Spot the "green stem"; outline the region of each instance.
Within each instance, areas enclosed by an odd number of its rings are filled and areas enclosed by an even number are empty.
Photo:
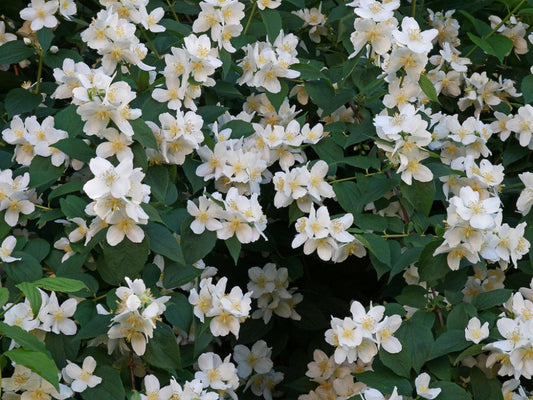
[[[355,175],[354,177],[351,177],[339,179],[334,180],[329,182],[331,184],[347,181],[354,180],[356,179]]]
[[[257,3],[255,0],[251,0],[254,1],[253,7],[249,17],[247,23],[243,32],[243,35],[246,35],[247,32],[251,22],[253,16],[257,7]]]
[[[158,59],[162,59],[161,58],[158,52],[156,51],[155,47],[151,41],[147,33],[144,29],[141,28],[141,31],[143,35],[147,41],[147,42]]]
[[[35,91],[34,92],[35,94],[39,94],[40,84],[41,77],[42,73],[43,62],[44,56],[42,49],[42,48],[39,47],[38,53],[39,51],[39,61],[37,74]]]
[[[416,14],[416,0],[411,0],[411,17],[413,17],[414,18]]]
[[[511,16],[515,14],[526,1],[527,0],[521,0],[516,7],[512,9],[502,21],[497,25],[486,35],[481,37],[482,40],[485,40],[489,38],[497,32],[499,28],[503,26],[510,18]],[[464,56],[468,59],[472,53],[476,50],[478,46],[476,43],[473,48]]]
[[[178,17],[174,9],[172,3],[171,5],[170,0],[166,0],[166,2],[168,5],[173,15],[175,20],[179,23],[180,22]]]

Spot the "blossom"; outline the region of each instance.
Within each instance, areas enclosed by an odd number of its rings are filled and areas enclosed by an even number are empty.
[[[31,22],[30,28],[35,31],[42,29],[43,27],[54,28],[58,23],[58,21],[54,15],[59,6],[59,2],[56,0],[50,0],[46,1],[42,0],[32,0],[29,6],[20,11],[20,18]]]
[[[489,333],[488,322],[485,322],[482,326],[480,320],[476,317],[474,317],[469,320],[467,327],[465,329],[465,336],[466,340],[471,341],[477,344],[488,337]]]
[[[80,393],[86,390],[87,387],[92,388],[98,385],[102,382],[102,378],[94,375],[93,374],[97,364],[94,358],[88,355],[84,360],[81,368],[77,365],[69,361],[62,374],[67,378],[71,380],[70,386],[74,392]]]
[[[415,384],[416,390],[418,395],[426,399],[435,399],[440,393],[443,390],[439,388],[429,388],[430,376],[424,372],[418,376],[415,380]]]
[[[5,238],[2,243],[0,247],[0,259],[5,263],[9,263],[15,261],[21,260],[21,258],[12,257],[11,254],[16,246],[16,242],[17,242],[15,237],[10,235]]]

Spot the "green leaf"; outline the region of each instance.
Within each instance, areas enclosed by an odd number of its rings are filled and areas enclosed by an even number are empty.
[[[142,358],[148,363],[159,368],[170,370],[180,369],[180,353],[175,334],[169,326],[161,322],[158,322],[152,338],[148,341],[145,354]]]
[[[225,244],[228,249],[233,260],[235,265],[237,265],[241,249],[241,244],[237,238],[238,237],[234,236],[224,241]]]
[[[0,64],[12,64],[17,63],[24,60],[28,58],[34,54],[34,49],[30,46],[26,46],[22,40],[16,40],[7,42],[0,46]]]
[[[61,210],[67,218],[71,219],[77,217],[85,218],[85,208],[87,204],[84,200],[77,196],[70,195],[65,198],[60,198],[60,206]]]
[[[183,223],[181,227],[180,245],[185,259],[185,262],[189,264],[193,264],[207,255],[212,251],[215,246],[217,240],[217,236],[215,232],[208,231],[207,229],[201,234],[197,235],[191,230],[190,225],[194,219],[192,217],[186,219]]]
[[[32,161],[29,168],[30,178],[30,186],[35,188],[49,184],[55,182],[59,177],[63,175],[64,169],[60,167],[56,167],[51,164],[51,159],[39,156],[35,156]]]
[[[433,387],[441,388],[442,390],[438,397],[439,400],[471,400],[470,395],[460,386],[452,382],[441,381],[437,383],[432,386]]]
[[[391,256],[390,249],[388,243],[386,239],[374,234],[358,234],[360,235],[355,235],[369,250],[379,261],[390,267],[391,265]]]
[[[189,157],[187,157],[182,167],[187,178],[192,187],[192,194],[194,194],[205,188],[206,184],[203,178],[196,175],[196,171],[197,167],[202,163]]]
[[[497,289],[491,291],[480,293],[472,299],[471,303],[475,308],[479,310],[484,310],[496,306],[500,306],[504,304],[508,300],[512,293],[512,289]]]
[[[30,369],[52,384],[59,391],[59,384],[56,364],[50,356],[46,353],[22,348],[18,348],[4,353],[3,355],[9,357],[14,362]]]
[[[488,379],[486,375],[478,368],[474,367],[471,371],[471,383],[473,391],[474,396],[474,400],[504,400],[502,392],[501,383],[496,379]]]
[[[481,344],[476,344],[466,349],[457,356],[453,364],[454,366],[464,359],[469,357],[478,355],[479,354],[483,353],[483,348],[484,344],[479,343]]]
[[[63,62],[66,58],[70,58],[76,62],[80,62],[84,60],[77,51],[70,49],[60,49],[57,53],[53,54],[49,52],[45,55],[43,60],[45,65],[51,68],[62,68]]]
[[[64,108],[56,114],[54,115],[55,127],[56,129],[60,129],[66,131],[69,135],[70,139],[71,138],[82,135],[84,123],[81,118],[76,112],[77,106],[75,105],[69,105],[68,107]]]
[[[524,101],[524,104],[531,104],[533,101],[533,75],[528,75],[522,80],[521,85],[521,90],[523,97]]]
[[[492,36],[486,39],[484,39],[472,34],[471,32],[467,32],[468,37],[472,40],[472,42],[482,49],[486,53],[493,56],[497,57],[500,62],[503,62],[504,57],[512,50],[513,46],[513,42],[508,38],[502,35],[498,34]]]
[[[137,141],[144,146],[150,148],[154,149],[158,149],[157,141],[151,129],[142,119],[138,118],[139,119],[129,121],[134,131],[133,139]]]
[[[4,306],[7,302],[9,298],[9,291],[7,288],[3,287],[1,287],[0,290],[0,308]]]
[[[270,43],[273,43],[280,33],[282,29],[282,22],[281,17],[278,11],[269,9],[265,9],[260,11],[261,17],[263,21],[266,28],[267,32],[268,39]]]
[[[447,263],[447,258],[445,254],[441,254],[434,256],[433,254],[435,250],[441,243],[434,241],[425,246],[420,256],[418,264],[420,280],[428,282],[432,284],[444,277],[451,271]]]
[[[432,327],[436,316],[432,313],[428,313],[421,310],[415,313],[409,320],[405,321],[395,334],[402,344],[402,345],[411,357],[411,364],[416,373],[419,373],[422,366],[429,358],[433,348],[434,342],[432,332]]]
[[[223,125],[222,129],[228,128],[232,130],[231,134],[231,138],[237,139],[242,137],[246,137],[252,135],[255,131],[251,123],[236,119],[230,121]]]
[[[426,75],[422,74],[421,73],[418,83],[420,87],[424,93],[430,100],[434,102],[439,103],[438,96],[435,88],[433,84]]]
[[[193,317],[193,308],[188,299],[184,294],[180,293],[174,293],[171,298],[166,304],[166,309],[164,313],[165,318],[172,324],[177,327],[186,332],[188,332],[192,323]]]
[[[304,87],[314,103],[323,110],[323,116],[329,115],[355,97],[353,91],[349,90],[340,90],[336,92],[331,84],[322,79],[318,81],[307,81],[304,83]]]
[[[183,265],[186,264],[182,250],[177,240],[168,229],[161,225],[156,223],[149,222],[144,228],[150,240],[150,244],[149,245],[151,250]]]
[[[88,163],[90,162],[90,160],[96,156],[95,150],[90,147],[87,143],[81,139],[77,138],[66,138],[55,143],[50,147],[54,147],[68,155],[70,158]]]
[[[19,345],[26,349],[42,353],[47,353],[47,349],[45,348],[44,344],[37,339],[37,337],[30,333],[17,326],[10,326],[3,322],[0,322],[0,334],[8,337],[13,340]]]
[[[278,111],[279,111],[280,106],[288,95],[289,92],[289,88],[285,81],[280,81],[281,87],[281,88],[280,92],[276,93],[271,93],[267,91],[265,91],[265,93],[268,99],[277,112]]]
[[[17,252],[12,253],[13,257],[21,258],[21,260],[12,262],[4,265],[7,274],[15,283],[30,282],[34,281],[42,277],[42,268],[40,262],[34,257],[24,252]]]
[[[396,386],[398,390],[398,394],[407,396],[411,396],[413,388],[408,380],[393,373],[387,372],[378,372],[368,371],[357,374],[357,380],[362,382],[375,389],[388,394],[392,393]]]
[[[384,365],[393,371],[397,374],[404,377],[410,378],[411,360],[411,356],[407,348],[403,346],[401,352],[393,354],[386,352],[382,347],[379,351],[379,358]]]
[[[43,27],[38,31],[37,32],[37,38],[42,48],[43,52],[43,54],[47,52],[50,47],[51,44],[54,36],[52,29]]]
[[[16,88],[9,91],[5,98],[4,103],[5,108],[10,118],[16,115],[22,114],[33,110],[43,102],[41,95],[33,93],[28,90],[21,88]]]
[[[102,382],[98,385],[92,388],[88,388],[80,394],[84,400],[102,400],[106,399],[119,400],[123,400],[126,396],[123,384],[118,370],[109,365],[98,365],[93,374],[102,378]]]
[[[173,263],[165,266],[165,272],[163,280],[163,284],[165,288],[169,289],[182,286],[190,282],[202,274],[202,270],[195,267],[191,265],[185,265],[178,263]]]
[[[159,201],[164,202],[165,200],[169,183],[169,176],[168,171],[166,167],[162,165],[155,165],[148,168],[144,181],[147,184],[151,187],[151,194]]]
[[[429,359],[437,358],[443,355],[463,350],[470,345],[465,338],[465,330],[453,329],[455,330],[450,330],[440,335],[435,341],[432,352]]]
[[[66,366],[68,360],[76,360],[81,343],[75,336],[60,334],[55,334],[51,332],[47,332],[45,339],[45,344],[56,364],[60,369]]]
[[[149,242],[146,236],[141,243],[134,243],[126,238],[121,242],[115,246],[111,246],[106,243],[103,244],[103,254],[99,259],[97,265],[97,269],[103,280],[112,285],[118,285],[124,282],[125,277],[133,278],[143,270],[147,260],[149,252]]]
[[[95,338],[95,337],[106,334],[108,332],[111,319],[114,315],[103,315],[97,314],[86,324],[77,332],[76,337],[79,340]]]
[[[430,213],[435,196],[436,190],[434,181],[426,182],[421,182],[414,180],[411,185],[407,185],[402,181],[400,185],[401,193],[413,207],[417,211],[428,217]]]
[[[37,290],[36,286],[32,283],[26,282],[21,283],[16,285],[16,286],[24,295],[29,302],[31,306],[33,314],[36,315],[38,314],[41,307],[42,301],[41,293]]]
[[[52,199],[63,196],[63,195],[76,192],[80,192],[84,186],[84,182],[82,181],[72,181],[61,185],[50,192],[48,196],[48,200],[50,203]]]
[[[78,280],[68,278],[56,277],[48,277],[36,281],[31,284],[36,285],[34,286],[50,291],[56,291],[66,293],[70,293],[77,292],[84,289],[88,289],[87,285],[83,282]]]
[[[403,289],[400,295],[396,296],[396,299],[400,304],[422,309],[426,306],[427,302],[426,296],[428,292],[424,288],[418,285],[406,285]]]
[[[26,244],[23,251],[31,255],[39,261],[41,261],[46,258],[50,251],[50,244],[43,239],[39,238],[35,239],[32,239]]]

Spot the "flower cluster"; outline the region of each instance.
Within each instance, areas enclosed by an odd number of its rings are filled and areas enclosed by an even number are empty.
[[[341,217],[331,219],[327,207],[321,206],[315,211],[313,204],[311,206],[308,217],[301,217],[296,222],[296,229],[297,233],[292,242],[292,247],[297,248],[304,244],[304,254],[310,254],[316,251],[321,260],[328,261],[339,262],[343,261],[350,255],[354,254],[361,258],[367,253],[360,241],[347,231],[351,226],[353,222],[353,216],[350,212]]]
[[[123,159],[116,168],[108,161],[100,157],[91,159],[89,166],[95,177],[85,183],[83,190],[94,201],[86,206],[86,213],[95,217],[90,225],[86,238],[86,244],[99,230],[111,224],[106,234],[107,242],[113,246],[121,242],[125,236],[134,243],[140,243],[144,237],[144,232],[137,224],[147,224],[148,216],[141,206],[141,203],[146,202],[150,192],[150,186],[140,183],[145,176],[140,168],[133,168],[132,159]]]
[[[143,280],[139,279],[132,280],[126,277],[127,287],[122,286],[116,289],[116,295],[120,301],[113,317],[111,326],[107,334],[110,340],[108,346],[110,355],[118,345],[119,340],[124,340],[130,344],[137,355],[143,355],[146,350],[146,346],[148,339],[153,337],[153,332],[156,327],[156,322],[166,309],[165,303],[171,298],[168,296],[163,296],[158,298],[154,297],[149,288],[147,288]]]
[[[318,8],[314,7],[310,9],[305,8],[292,12],[302,19],[304,23],[303,27],[311,26],[308,34],[311,40],[316,43],[320,43],[321,39],[321,36],[326,36],[328,33],[328,29],[325,25],[327,17],[321,11],[322,7],[322,3],[320,3]]]
[[[271,349],[264,340],[259,340],[250,348],[243,345],[237,345],[234,349],[233,357],[237,363],[237,372],[238,376],[246,381],[245,390],[249,388],[257,396],[262,396],[266,399],[272,399],[274,386],[283,380],[284,374],[273,370],[273,363],[271,359]]]
[[[254,193],[250,198],[239,194],[237,189],[232,187],[227,192],[225,199],[223,199],[221,194],[217,192],[213,193],[209,199],[205,196],[200,197],[198,206],[193,202],[189,200],[187,204],[187,212],[196,219],[191,226],[192,231],[198,234],[203,232],[206,228],[217,233],[217,237],[224,240],[229,239],[235,236],[240,243],[248,243],[257,241],[262,236],[264,237],[263,231],[266,227],[266,218],[258,201],[258,194]]]
[[[245,84],[252,87],[261,87],[272,93],[279,93],[281,90],[281,84],[278,78],[285,78],[294,79],[301,75],[298,71],[290,69],[291,64],[298,63],[297,52],[298,38],[293,34],[287,34],[286,36],[282,30],[272,44],[268,42],[257,42],[253,45],[249,44],[243,48],[245,52],[245,57],[240,61],[239,65],[243,71],[243,75],[236,81],[241,85]]]
[[[222,61],[218,57],[218,50],[211,47],[211,41],[207,35],[197,36],[192,34],[184,38],[184,43],[181,48],[171,47],[171,54],[165,54],[165,67],[163,73],[165,79],[166,89],[156,87],[152,92],[152,96],[156,101],[167,104],[168,109],[177,110],[183,106],[189,109],[194,110],[198,109],[193,99],[200,98],[202,86],[214,86],[215,82],[210,76],[214,74],[216,69],[222,65]]]
[[[239,286],[233,287],[229,293],[225,293],[227,282],[227,277],[223,277],[214,285],[211,278],[202,279],[199,285],[199,291],[195,287],[191,290],[188,298],[190,303],[194,306],[194,315],[203,323],[206,317],[213,317],[210,321],[210,330],[213,336],[227,336],[231,331],[237,338],[239,335],[240,325],[249,315],[251,308],[251,292],[243,293]]]
[[[102,66],[104,71],[108,74],[113,74],[119,63],[124,63],[134,65],[144,70],[152,70],[153,68],[141,62],[146,56],[148,51],[145,45],[135,36],[136,26],[127,19],[120,17],[124,14],[121,8],[117,9],[116,3],[110,2],[109,8],[99,11],[87,29],[81,33],[81,38],[92,49],[96,50],[102,57]],[[130,11],[127,15],[133,15]]]
[[[25,366],[16,364],[13,373],[10,377],[2,377],[1,386],[3,390],[3,397],[7,398],[42,399],[49,399],[53,398],[59,400],[64,400],[73,396],[73,391],[66,385],[60,383],[60,391],[56,390],[53,385]]]
[[[303,297],[300,293],[296,293],[297,288],[288,288],[289,284],[288,271],[286,268],[277,268],[274,263],[268,263],[262,268],[256,266],[248,269],[248,274],[250,281],[247,286],[252,298],[257,299],[257,305],[258,309],[253,312],[252,318],[257,319],[262,318],[265,324],[269,322],[273,313],[284,318],[290,318],[294,320],[301,320],[300,316],[295,310],[296,305],[302,301]]]
[[[230,53],[234,53],[236,50],[231,43],[231,38],[240,36],[243,28],[240,22],[244,17],[244,5],[237,0],[227,0],[219,1],[209,0],[200,2],[201,11],[192,26],[193,32],[198,33],[210,30],[211,37],[213,41],[218,43],[219,49],[223,48]]]
[[[35,205],[38,201],[35,189],[29,189],[28,186],[30,182],[30,176],[28,172],[13,178],[13,170],[8,169],[4,170],[0,170],[0,211],[5,210],[4,219],[7,224],[12,227],[19,224],[20,214],[28,215],[35,211]]]
[[[54,118],[50,116],[46,117],[40,124],[35,116],[27,117],[24,121],[17,115],[11,120],[10,127],[2,131],[2,137],[5,142],[15,146],[14,155],[16,162],[22,165],[29,166],[35,156],[50,157],[51,165],[58,166],[64,164],[68,164],[68,156],[53,146],[57,142],[68,137],[68,132],[54,128]]]
[[[398,339],[394,337],[394,333],[400,326],[402,322],[400,315],[384,316],[385,306],[370,306],[368,313],[360,302],[354,301],[350,307],[351,317],[345,317],[343,320],[332,316],[331,327],[325,334],[327,342],[335,347],[334,359],[337,364],[342,364],[346,359],[350,364],[359,359],[364,363],[370,363],[378,352],[378,347],[383,347],[385,351],[393,354],[402,351],[402,345]]]
[[[71,319],[76,311],[77,307],[77,300],[73,298],[69,298],[60,305],[55,292],[53,292],[49,295],[40,289],[41,304],[36,317],[29,303],[26,298],[25,302],[15,304],[9,303],[4,306],[4,322],[8,325],[13,326],[17,326],[28,332],[37,329],[46,332],[52,332],[56,334],[75,335],[77,331],[77,324]]]

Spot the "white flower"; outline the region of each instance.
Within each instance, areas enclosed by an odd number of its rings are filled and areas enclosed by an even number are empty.
[[[466,340],[471,341],[477,344],[488,337],[489,333],[488,322],[485,322],[482,326],[480,320],[476,317],[474,317],[469,320],[467,327],[465,329],[465,336]]]
[[[9,263],[14,261],[21,260],[21,258],[19,258],[11,257],[11,254],[15,247],[17,242],[15,237],[10,235],[11,236],[8,236],[4,239],[0,248],[0,259],[5,263]]]
[[[432,41],[438,34],[438,29],[432,29],[421,32],[419,25],[413,17],[405,17],[402,21],[402,31],[396,30],[391,33],[399,43],[407,46],[411,50],[417,53],[428,53],[432,48]]]
[[[422,373],[415,379],[415,383],[417,394],[422,397],[429,400],[434,399],[439,395],[442,389],[438,388],[429,388],[430,376],[426,373]]]
[[[239,377],[244,378],[248,377],[253,371],[262,374],[269,372],[273,368],[273,363],[270,358],[271,354],[271,348],[267,347],[267,343],[263,340],[259,340],[253,345],[251,349],[243,345],[235,345],[233,356],[238,365],[237,369]]]
[[[58,21],[53,14],[58,10],[59,4],[57,0],[50,0],[45,2],[44,0],[31,0],[31,5],[28,7],[20,11],[20,18],[31,22],[30,28],[35,31],[42,29],[43,27],[54,28],[58,23]]]
[[[39,313],[39,318],[43,323],[42,329],[46,331],[51,331],[57,334],[72,335],[76,334],[77,328],[76,323],[68,318],[73,316],[77,307],[77,300],[72,298],[65,301],[59,307],[59,305],[55,292],[52,292],[47,304],[43,306]]]
[[[86,390],[87,387],[92,388],[96,386],[102,382],[102,377],[94,376],[93,373],[97,365],[94,358],[88,355],[84,360],[81,368],[77,365],[69,361],[63,372],[65,379],[73,380],[70,384],[70,386],[74,392],[80,393]]]

